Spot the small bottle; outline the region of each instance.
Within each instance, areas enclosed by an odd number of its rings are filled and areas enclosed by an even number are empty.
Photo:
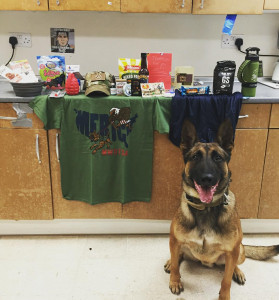
[[[112,79],[112,80],[110,88],[110,94],[112,95],[116,95],[117,94],[116,83],[115,77],[113,74]]]
[[[147,53],[141,53],[141,68],[138,74],[139,74],[139,77],[140,83],[148,83],[149,76],[149,72],[147,66]]]

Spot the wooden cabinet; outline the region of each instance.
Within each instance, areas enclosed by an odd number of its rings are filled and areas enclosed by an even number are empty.
[[[268,10],[272,10],[279,9],[279,1],[277,0],[265,0],[264,5],[264,9]]]
[[[7,1],[0,1],[0,10],[11,10],[18,11],[16,10],[23,11],[47,11],[48,9],[48,0],[27,0],[29,1],[21,0],[9,0]]]
[[[232,181],[230,187],[236,198],[238,211],[240,218],[257,218],[260,196],[264,163],[268,129],[239,129],[236,131],[235,142],[235,147],[232,153],[232,158],[230,164],[230,168],[232,172]]]
[[[270,129],[269,131],[267,147],[265,163],[263,176],[262,189],[260,201],[259,212],[258,217],[265,219],[279,218],[279,204],[278,200],[279,190],[279,137],[279,129]]]
[[[48,0],[49,2],[49,10],[53,10],[72,11],[120,11],[120,0],[85,0],[81,1],[73,0]]]
[[[168,0],[170,1],[162,0],[151,0],[153,1],[147,0],[121,0],[121,12],[125,12],[152,13],[179,13],[190,14],[192,9],[192,0]]]
[[[279,129],[279,104],[273,104],[272,106],[272,110],[271,112],[269,128],[275,128]]]
[[[121,217],[129,219],[149,219],[168,220],[172,219],[180,203],[181,195],[182,192],[181,177],[184,165],[182,155],[179,147],[177,147],[169,140],[168,135],[155,132],[154,137],[153,164],[153,171],[152,194],[151,200],[149,203],[135,202],[128,203],[123,205],[123,213]]]
[[[81,201],[77,201],[67,200],[62,197],[61,186],[60,172],[59,155],[59,136],[60,132],[57,130],[48,130],[49,144],[49,148],[51,169],[52,187],[53,206],[55,219],[77,219],[82,218],[86,219],[95,218],[100,218],[104,219],[111,218],[121,218],[122,207],[121,203],[108,203],[95,205],[91,205]]]
[[[270,126],[268,137],[264,168],[262,186],[258,218],[279,218],[279,206],[278,202],[279,186],[279,129],[279,104],[273,104],[270,119]]]
[[[47,132],[44,130],[35,127],[42,127],[40,120],[33,114],[26,116],[34,121],[32,128],[24,128],[14,127],[9,120],[1,120],[0,125],[0,139],[1,143],[0,152],[0,172],[1,176],[0,185],[0,219],[23,220],[21,219],[36,220],[53,219],[53,214],[51,192],[49,162]],[[16,117],[16,113],[13,109],[11,104],[5,103],[0,103],[0,117]]]
[[[225,0],[227,1],[221,0],[193,0],[193,8],[192,13],[195,14],[262,14],[263,10],[264,0]]]

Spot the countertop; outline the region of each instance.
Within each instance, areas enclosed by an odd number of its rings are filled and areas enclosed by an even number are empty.
[[[243,99],[243,103],[279,103],[279,89],[275,89],[259,83],[258,84],[256,92],[256,96],[247,99]],[[11,85],[6,79],[0,79],[0,102],[8,102],[23,103],[27,103],[31,101],[35,97],[19,97],[15,96],[15,94]],[[197,77],[194,81],[203,81],[204,85],[208,85],[212,88],[212,77]],[[233,92],[241,91],[241,83],[235,80],[234,85]]]

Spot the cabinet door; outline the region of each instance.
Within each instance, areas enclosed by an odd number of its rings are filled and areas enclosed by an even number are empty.
[[[268,10],[279,9],[279,1],[277,0],[265,0],[264,5],[264,9]]]
[[[46,131],[42,129],[18,129],[0,128],[0,139],[1,143],[0,152],[0,172],[1,176],[0,185],[0,219],[4,219],[19,220],[23,219],[34,220],[53,219],[51,192],[47,135]],[[36,152],[36,141],[38,141],[38,146]],[[35,139],[38,135],[38,140]]]
[[[160,134],[154,131],[153,169],[152,192],[151,200],[149,203],[139,202],[132,202],[123,205],[123,218],[132,219],[147,219],[168,220],[172,219],[180,203],[182,191],[182,173],[184,165],[182,155],[180,148],[173,145],[166,134]]]
[[[237,128],[247,129],[249,128],[253,129],[258,128],[265,128],[267,129],[269,125],[269,118],[271,110],[271,104],[243,104],[241,108],[240,115],[243,118],[239,118],[237,125]]]
[[[279,206],[278,202],[279,188],[279,135],[279,129],[270,129],[269,131],[267,147],[265,163],[263,177],[262,189],[260,201],[259,213],[258,217],[265,219],[279,219]]]
[[[260,196],[265,153],[268,129],[239,129],[236,131],[235,146],[232,153],[232,158],[230,164],[230,168],[232,172],[232,181],[230,187],[231,191],[234,193],[236,198],[238,211],[241,218],[257,218]]]
[[[85,0],[81,1],[75,0],[49,0],[49,10],[79,11],[120,11],[120,0]]]
[[[150,0],[121,0],[121,12],[131,12],[154,13],[191,13],[192,7],[192,0]]]
[[[58,130],[48,130],[49,140],[50,161],[51,169],[52,191],[54,213],[54,219],[77,219],[82,218],[86,219],[95,218],[121,218],[122,204],[120,203],[107,203],[103,204],[91,205],[81,201],[77,201],[67,200],[62,197],[61,186],[60,172],[59,155],[59,140],[60,134]]]
[[[193,14],[262,14],[263,10],[263,6],[264,0],[225,0],[227,1],[221,0],[193,0]]]
[[[269,128],[279,128],[279,104],[272,104],[272,109],[270,119],[270,123]]]
[[[7,1],[0,1],[0,10],[12,10],[27,11],[31,10],[32,11],[47,11],[48,9],[48,0],[27,0],[29,1],[23,0],[9,0]]]

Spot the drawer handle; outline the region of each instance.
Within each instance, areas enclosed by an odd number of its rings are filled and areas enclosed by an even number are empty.
[[[5,120],[17,120],[17,117],[10,117],[0,116],[0,119]]]
[[[41,2],[40,4],[40,1],[37,1],[37,5],[40,6]]]
[[[59,147],[59,135],[60,134],[56,133],[56,149],[57,161],[60,162],[60,158]]]
[[[38,161],[41,165],[41,162],[39,150],[39,134],[36,134],[36,152]]]
[[[200,8],[203,9],[204,7],[204,0],[201,0]]]
[[[245,118],[248,118],[250,116],[248,115],[241,115],[240,114],[239,119]]]
[[[182,3],[181,8],[184,8],[185,6],[185,0],[182,0]]]
[[[58,0],[56,2],[57,6],[61,5],[60,4],[60,1]]]

